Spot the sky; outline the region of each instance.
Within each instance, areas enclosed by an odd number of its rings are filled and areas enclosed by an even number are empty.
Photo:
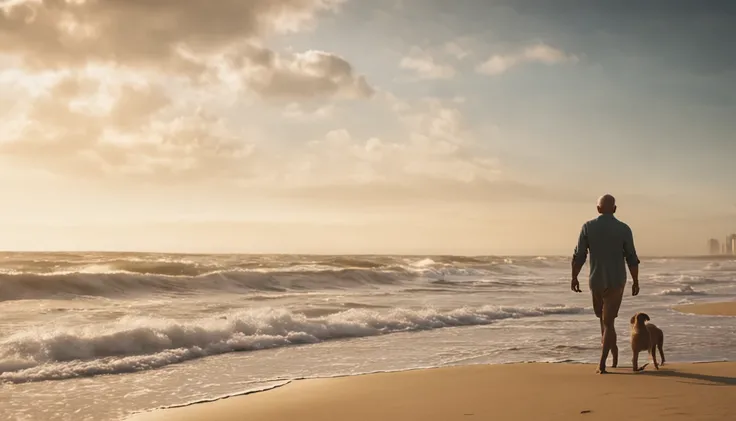
[[[736,231],[736,111],[736,3],[730,1],[438,0],[128,0],[0,0],[0,249],[268,253],[571,255],[583,222],[596,216],[597,197],[608,192],[618,198],[618,217],[631,225],[640,255],[705,254],[709,237],[721,239]]]

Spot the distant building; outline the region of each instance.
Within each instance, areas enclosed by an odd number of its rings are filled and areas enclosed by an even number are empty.
[[[724,246],[724,254],[729,255],[736,255],[736,234],[732,234],[725,238],[727,239],[726,240]]]
[[[723,250],[720,243],[717,239],[710,239],[709,242],[709,253],[712,255],[716,255],[721,254]]]

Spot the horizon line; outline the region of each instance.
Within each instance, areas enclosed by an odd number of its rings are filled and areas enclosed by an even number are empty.
[[[559,258],[571,257],[571,255],[555,254],[468,254],[438,253],[421,253],[417,254],[411,253],[320,253],[316,252],[310,253],[259,252],[185,252],[140,250],[136,251],[128,250],[4,250],[0,249],[0,254],[70,254],[74,253],[85,254],[142,254],[165,255],[188,255],[221,256],[225,255],[236,256],[307,256],[324,257],[333,256],[398,257],[453,257],[470,258],[483,257],[526,258],[530,257]],[[640,255],[639,259],[690,258],[736,258],[736,254],[674,254],[670,255]]]

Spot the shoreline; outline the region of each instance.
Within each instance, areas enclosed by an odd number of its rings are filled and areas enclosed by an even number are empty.
[[[711,302],[690,304],[674,306],[673,309],[681,313],[699,316],[716,316],[731,317],[736,316],[736,301],[722,301],[720,302]]]
[[[608,376],[594,374],[595,365],[574,363],[524,363],[467,365],[297,380],[262,391],[222,398],[215,401],[172,408],[158,409],[130,415],[125,421],[233,421],[242,419],[282,421],[292,420],[297,416],[306,421],[329,419],[373,420],[378,419],[394,420],[419,419],[433,420],[466,419],[473,416],[499,416],[503,419],[565,419],[590,412],[605,420],[623,417],[638,419],[656,418],[663,412],[678,408],[672,419],[691,419],[694,413],[698,419],[725,419],[736,407],[727,397],[736,390],[736,362],[667,363],[658,371],[649,366],[643,373],[633,373],[630,367],[613,368]],[[535,405],[525,405],[528,396],[535,396]],[[637,400],[637,405],[621,405],[628,399]],[[659,399],[642,400],[648,396],[663,396]],[[612,394],[621,397],[614,400],[604,397]],[[570,400],[569,385],[576,396]],[[636,408],[644,403],[652,409]],[[718,388],[706,387],[712,385],[727,386]]]

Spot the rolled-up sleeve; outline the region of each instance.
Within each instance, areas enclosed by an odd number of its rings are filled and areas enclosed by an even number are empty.
[[[632,230],[627,227],[625,239],[624,244],[624,256],[628,266],[633,267],[638,266],[640,262],[636,250],[634,243]]]
[[[581,229],[579,236],[577,245],[574,251],[572,262],[573,264],[584,265],[587,259],[588,247],[587,224],[585,224]]]

